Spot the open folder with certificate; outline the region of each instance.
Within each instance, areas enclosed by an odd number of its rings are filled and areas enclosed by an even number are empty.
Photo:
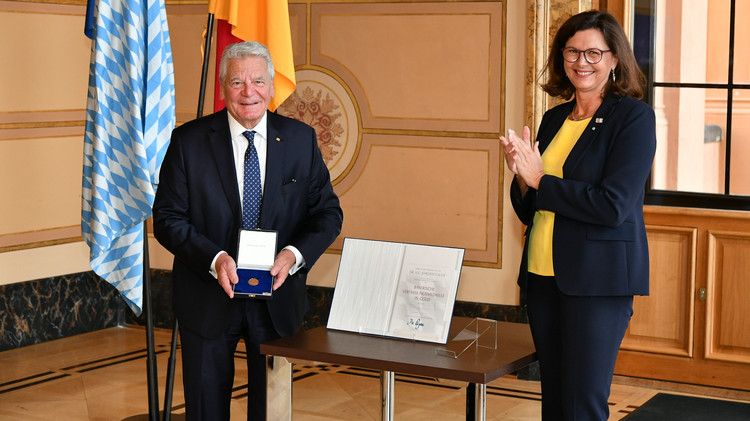
[[[446,344],[463,261],[464,249],[392,242],[345,238],[327,328],[369,334]]]
[[[265,230],[241,230],[239,234],[237,264],[238,283],[233,286],[235,296],[251,298],[271,298],[272,292],[273,278],[270,273],[276,256],[277,238],[277,232]]]

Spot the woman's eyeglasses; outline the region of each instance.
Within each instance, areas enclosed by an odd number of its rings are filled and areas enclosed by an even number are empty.
[[[568,62],[572,63],[576,62],[579,58],[581,53],[583,53],[585,59],[588,63],[593,64],[597,64],[602,60],[603,54],[607,52],[611,52],[611,50],[603,50],[595,48],[591,48],[584,50],[579,50],[571,47],[567,47],[562,49],[562,55],[564,60]]]

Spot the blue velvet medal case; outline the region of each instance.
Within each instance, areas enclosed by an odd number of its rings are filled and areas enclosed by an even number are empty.
[[[240,281],[233,286],[235,297],[250,298],[263,298],[268,299],[272,297],[272,287],[274,279],[269,272],[275,260],[277,243],[277,231],[263,230],[241,230],[239,234],[237,261],[237,273]]]

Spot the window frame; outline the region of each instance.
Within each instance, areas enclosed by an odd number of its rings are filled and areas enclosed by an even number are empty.
[[[733,91],[740,89],[750,89],[750,84],[734,84],[734,63],[736,12],[736,0],[730,0],[729,47],[728,78],[726,83],[690,83],[668,82],[654,82],[655,44],[656,0],[650,0],[651,22],[648,35],[649,57],[646,92],[646,102],[653,106],[654,92],[656,88],[687,88],[718,89],[725,90],[727,94],[727,114],[725,142],[724,193],[709,193],[654,189],[651,177],[647,180],[644,204],[649,205],[661,206],[750,211],[750,196],[730,194],[730,174],[732,163],[731,147],[732,143],[732,125]],[[632,31],[635,42],[636,31]]]

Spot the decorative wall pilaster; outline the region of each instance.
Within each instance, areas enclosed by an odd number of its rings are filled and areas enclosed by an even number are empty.
[[[592,0],[581,0],[577,1],[561,0],[528,0],[527,25],[527,69],[526,84],[527,88],[526,117],[526,123],[532,130],[533,137],[545,111],[564,101],[557,98],[551,98],[541,89],[540,84],[544,82],[545,78],[542,74],[549,52],[551,44],[558,29],[567,18],[577,13],[593,8],[598,1]]]

